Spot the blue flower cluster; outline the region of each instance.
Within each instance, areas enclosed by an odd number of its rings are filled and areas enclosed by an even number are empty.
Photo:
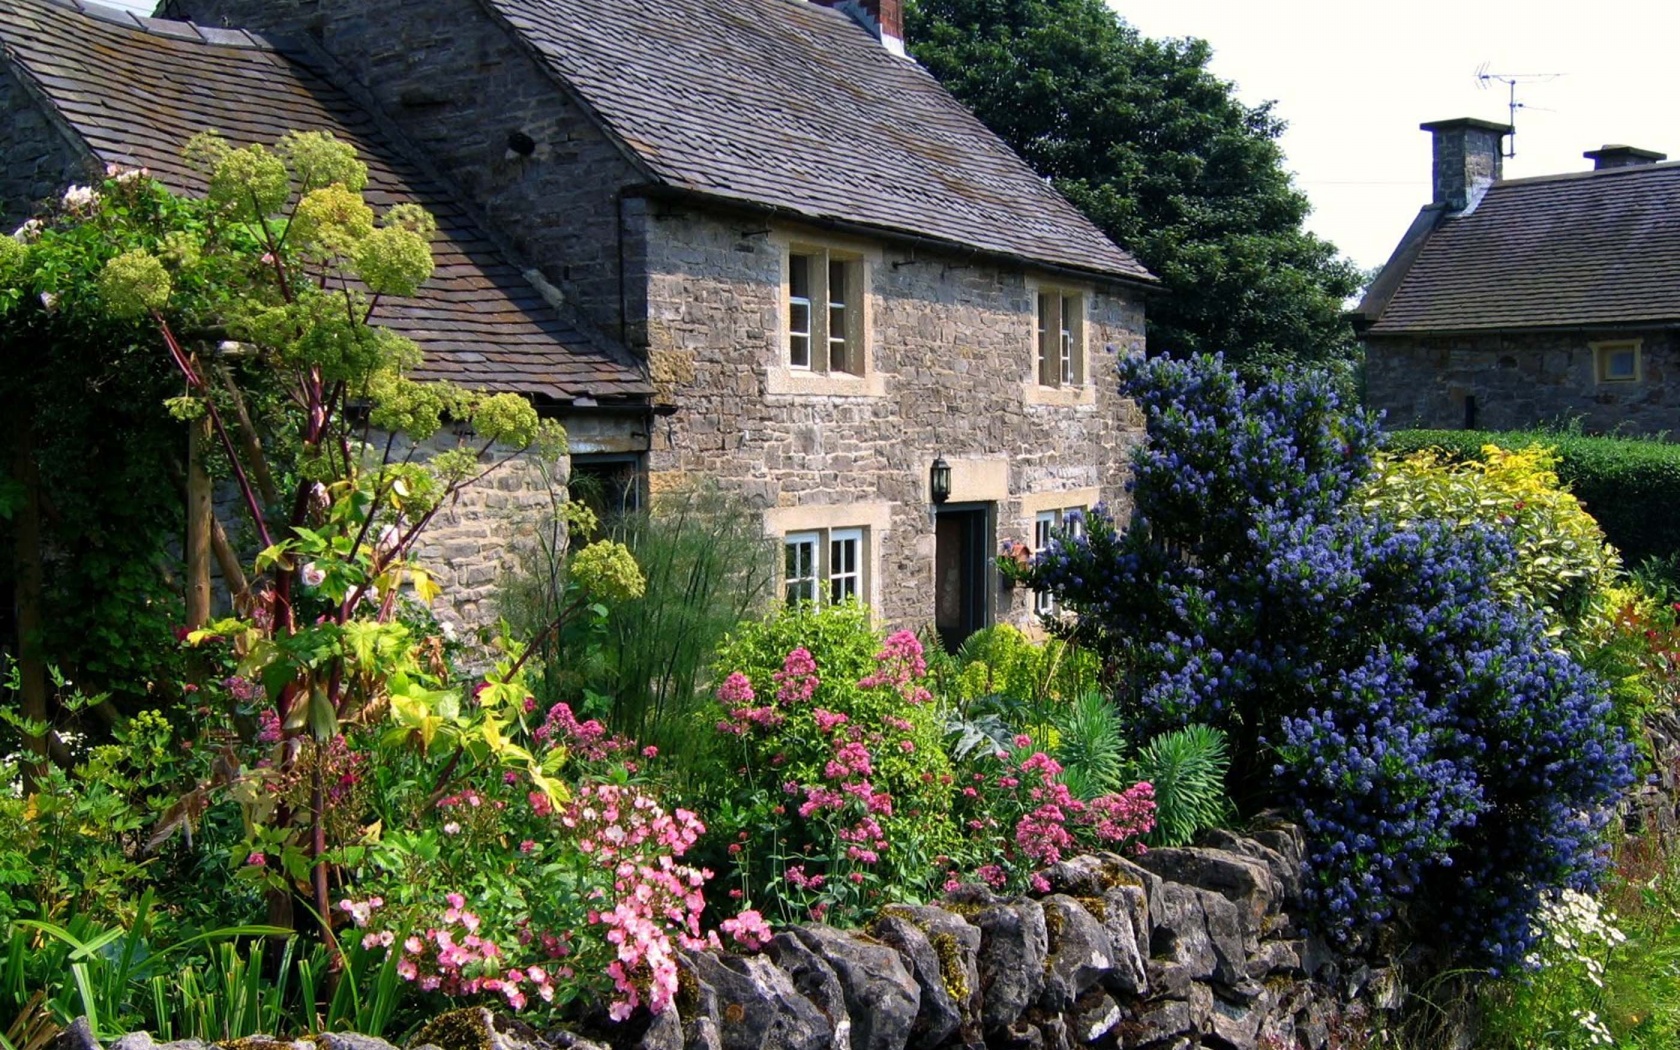
[[[1615,725],[1602,683],[1549,643],[1534,611],[1494,599],[1486,583],[1516,556],[1505,539],[1481,527],[1429,522],[1400,525],[1362,512],[1354,499],[1378,439],[1372,419],[1342,406],[1330,389],[1279,379],[1248,391],[1216,357],[1191,361],[1133,360],[1122,364],[1123,388],[1145,411],[1150,441],[1136,456],[1130,523],[1095,512],[1081,537],[1061,537],[1034,563],[1032,585],[1056,592],[1118,672],[1121,699],[1146,731],[1200,720],[1224,727],[1234,740],[1233,795],[1250,807],[1282,803],[1293,809],[1309,833],[1312,901],[1320,930],[1345,941],[1359,939],[1377,922],[1399,916],[1474,961],[1499,968],[1519,962],[1529,947],[1534,909],[1547,890],[1589,887],[1601,869],[1601,833],[1617,793],[1631,781],[1632,751]]]

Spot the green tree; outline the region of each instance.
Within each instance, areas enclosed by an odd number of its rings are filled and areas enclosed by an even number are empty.
[[[1148,336],[1151,352],[1179,356],[1218,351],[1245,369],[1288,361],[1328,362],[1347,358],[1353,346],[1352,330],[1341,317],[1343,300],[1359,289],[1360,273],[1335,248],[1301,228],[1310,206],[1283,168],[1278,138],[1286,126],[1267,103],[1249,108],[1234,97],[1232,86],[1208,71],[1212,48],[1202,39],[1152,40],[1139,35],[1100,0],[908,0],[906,35],[915,58],[1110,236],[1161,277],[1166,293],[1148,302]]]

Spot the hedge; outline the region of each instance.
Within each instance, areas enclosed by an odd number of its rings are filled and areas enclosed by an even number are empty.
[[[1481,448],[1488,443],[1514,450],[1537,443],[1554,449],[1558,456],[1558,479],[1580,499],[1631,568],[1651,558],[1667,558],[1680,552],[1680,444],[1640,438],[1594,437],[1551,431],[1482,431],[1404,430],[1387,433],[1384,448],[1402,454],[1425,448],[1437,448],[1455,459],[1479,458]]]

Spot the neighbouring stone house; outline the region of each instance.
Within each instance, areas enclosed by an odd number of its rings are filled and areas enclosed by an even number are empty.
[[[527,392],[574,435],[570,469],[631,479],[631,494],[711,477],[761,506],[766,533],[781,540],[786,595],[861,595],[891,624],[936,624],[950,640],[996,620],[1027,621],[1043,600],[1004,588],[991,561],[1006,539],[1039,546],[1051,527],[1100,502],[1123,504],[1127,453],[1142,433],[1138,416],[1114,391],[1114,355],[1141,352],[1147,270],[1107,239],[905,55],[896,0],[432,0],[170,0],[167,13],[199,23],[140,19],[56,0],[0,0],[9,129],[0,130],[5,215],[76,180],[87,159],[146,165],[188,189],[194,182],[173,155],[192,132],[213,126],[239,142],[271,137],[288,128],[333,128],[364,150],[382,193],[417,198],[444,216],[441,278],[392,318],[426,350],[428,374]],[[486,587],[501,534],[488,505],[463,518],[446,556]],[[540,499],[515,475],[499,502]],[[949,464],[949,495],[932,492],[934,462]]]
[[[1505,429],[1577,421],[1590,432],[1680,432],[1680,166],[1651,151],[1611,145],[1584,154],[1596,163],[1593,171],[1511,180],[1502,179],[1502,141],[1510,127],[1471,118],[1422,125],[1434,138],[1433,201],[1422,210],[1354,314],[1366,348],[1367,403],[1385,413],[1388,427]]]

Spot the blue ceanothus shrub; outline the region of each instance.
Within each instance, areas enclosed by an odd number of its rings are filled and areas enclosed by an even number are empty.
[[[1082,537],[1060,537],[1036,560],[1031,582],[1056,593],[1121,682],[1119,699],[1145,732],[1197,721],[1224,727],[1233,742],[1232,795],[1248,809],[1281,804],[1298,816],[1309,835],[1309,890],[1319,929],[1343,941],[1361,939],[1377,921],[1399,917],[1427,940],[1499,969],[1521,960],[1532,938],[1531,919],[1541,894],[1562,887],[1588,888],[1602,867],[1601,834],[1617,792],[1631,781],[1631,757],[1600,682],[1551,644],[1532,610],[1493,599],[1486,584],[1515,557],[1509,543],[1488,528],[1422,522],[1404,526],[1361,512],[1355,498],[1379,440],[1371,417],[1344,407],[1326,386],[1278,379],[1248,390],[1216,357],[1186,361],[1132,359],[1122,364],[1122,389],[1146,414],[1149,442],[1136,453],[1129,524],[1094,512]]]

